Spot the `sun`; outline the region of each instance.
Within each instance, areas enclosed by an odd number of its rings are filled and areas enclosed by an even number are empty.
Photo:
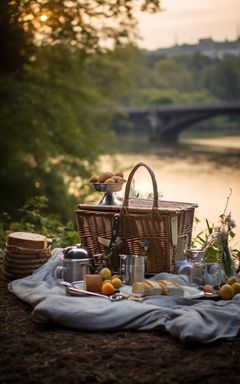
[[[40,16],[40,20],[43,22],[47,21],[48,17],[47,15],[43,14]]]

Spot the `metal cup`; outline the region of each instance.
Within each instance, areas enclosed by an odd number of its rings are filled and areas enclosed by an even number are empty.
[[[91,260],[89,259],[64,259],[61,266],[59,266],[55,269],[54,273],[54,277],[68,282],[70,283],[74,281],[80,281],[84,279],[85,274],[89,274],[93,273],[93,268],[91,264]]]
[[[145,263],[144,256],[132,255],[126,255],[120,254],[120,275],[124,284],[131,285],[137,281],[143,281],[145,277]]]

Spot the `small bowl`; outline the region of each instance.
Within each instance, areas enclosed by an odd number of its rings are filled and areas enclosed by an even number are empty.
[[[105,183],[91,183],[93,184],[96,191],[101,192],[111,193],[120,191],[122,189],[123,185],[123,183],[113,183],[109,184]]]

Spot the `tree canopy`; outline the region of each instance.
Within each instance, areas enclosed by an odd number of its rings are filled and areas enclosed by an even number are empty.
[[[136,10],[151,12],[157,12],[160,8],[160,0],[114,0],[2,0],[0,6],[0,67],[10,70],[14,70],[31,57],[33,47],[40,46],[48,46],[65,45],[72,49],[76,48],[86,53],[90,53],[97,50],[107,48],[113,48],[119,45],[132,43],[137,39],[136,29],[137,22],[136,20]]]
[[[69,194],[69,186],[74,177],[78,176],[82,181],[90,175],[100,154],[108,152],[112,146],[113,135],[109,128],[110,119],[117,101],[129,90],[129,71],[124,62],[124,55],[129,55],[121,48],[136,40],[136,21],[135,17],[136,3],[144,11],[156,12],[159,8],[159,0],[88,0],[2,0],[0,4],[0,97],[2,102],[0,106],[1,122],[0,138],[1,144],[0,192],[0,212],[8,211],[13,215],[17,215],[17,210],[29,197],[37,195],[46,195],[49,200],[49,209],[65,217],[74,212],[75,197]],[[78,187],[84,189],[84,182]]]

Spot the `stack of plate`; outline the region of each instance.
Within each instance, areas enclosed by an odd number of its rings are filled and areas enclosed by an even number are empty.
[[[50,250],[48,246],[48,241],[47,237],[39,234],[27,232],[15,232],[8,235],[5,252],[3,264],[3,273],[4,277],[8,280],[12,280],[17,278],[21,278],[31,274],[38,268],[47,261],[51,254]]]

